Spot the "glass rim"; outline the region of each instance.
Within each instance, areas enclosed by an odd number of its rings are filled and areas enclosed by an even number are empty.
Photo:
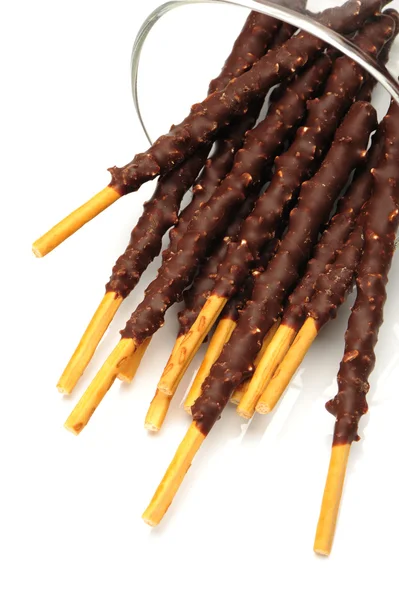
[[[155,9],[144,21],[136,37],[131,54],[131,81],[133,101],[138,118],[144,133],[151,145],[153,142],[144,121],[140,107],[138,78],[141,54],[146,41],[155,24],[165,15],[175,9],[183,6],[199,4],[224,4],[255,11],[265,14],[304,30],[313,35],[320,38],[327,43],[354,60],[381,84],[391,96],[399,103],[399,84],[385,66],[380,65],[377,61],[360,50],[353,42],[329,28],[319,23],[312,17],[310,12],[300,13],[285,6],[280,6],[269,0],[170,0]]]

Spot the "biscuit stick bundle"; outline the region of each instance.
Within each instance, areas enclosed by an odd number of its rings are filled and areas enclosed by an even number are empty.
[[[357,296],[348,325],[345,338],[345,349],[338,376],[338,393],[334,399],[327,403],[327,410],[336,418],[331,459],[315,541],[315,552],[322,554],[329,554],[331,550],[337,517],[351,445],[355,441],[359,441],[358,428],[360,419],[368,410],[366,397],[369,390],[368,380],[375,364],[375,347],[377,343],[379,330],[383,321],[383,311],[386,298],[386,287],[395,247],[395,241],[399,223],[399,106],[394,101],[384,121],[384,142],[380,159],[376,168],[373,169],[374,190],[365,211],[363,228],[364,234],[364,248],[356,279]]]
[[[251,382],[246,395],[241,402],[242,407],[249,404],[261,413],[268,413],[273,410],[304,356],[305,349],[303,333],[310,330],[310,321],[302,331],[309,309],[316,296],[316,288],[325,272],[334,268],[336,258],[355,226],[362,218],[361,208],[365,206],[371,193],[373,181],[372,169],[376,166],[381,154],[383,142],[382,126],[375,136],[375,140],[369,152],[368,160],[363,167],[359,168],[347,193],[341,201],[334,216],[318,242],[304,275],[289,298],[283,315],[281,324],[267,351],[263,356]],[[300,346],[303,352],[298,352]]]
[[[255,123],[262,105],[262,98],[256,100],[244,117],[222,132],[221,137],[217,140],[213,155],[205,164],[212,144],[206,144],[180,166],[160,178],[152,198],[145,204],[143,213],[133,230],[126,250],[117,260],[106,288],[106,294],[93,317],[76,350],[59,381],[58,387],[63,394],[71,392],[90,361],[97,346],[122,302],[132,292],[146,268],[159,253],[161,249],[163,235],[170,228],[170,245],[164,256],[164,261],[176,252],[177,246],[198,208],[209,199],[216,188],[231,169],[236,151],[242,146],[244,135]],[[253,63],[263,56],[277,33],[282,29],[279,22],[274,19],[258,13],[251,12],[219,76],[210,83],[209,89],[210,93],[224,88],[232,78],[239,76],[251,67]],[[195,182],[192,201],[178,217],[179,207],[184,195]],[[194,181],[204,165],[205,167],[197,181]],[[294,32],[285,30],[284,37]]]
[[[298,271],[310,252],[321,227],[328,217],[334,202],[353,170],[364,160],[370,135],[376,126],[376,112],[369,103],[359,102],[353,105],[338,130],[331,148],[315,176],[302,186],[298,206],[292,211],[287,231],[278,250],[264,272],[257,278],[251,298],[242,311],[236,327],[203,384],[201,393],[192,407],[193,422],[188,431],[144,516],[146,521],[154,525],[159,523],[170,504],[192,459],[221,415],[234,390],[253,369],[253,363],[267,333],[276,321],[285,295],[296,281]]]
[[[184,299],[179,315],[179,334],[146,416],[145,426],[153,432],[162,428],[172,397],[201,344],[209,337],[209,347],[184,404],[193,421],[143,517],[149,525],[158,525],[175,496],[192,461],[230,400],[238,402],[237,413],[246,419],[273,410],[320,329],[334,317],[356,280],[357,297],[347,329],[345,353],[338,376],[339,393],[326,407],[336,418],[332,455],[314,549],[323,555],[330,552],[351,443],[358,439],[358,422],[367,409],[368,378],[375,363],[374,349],[382,319],[385,290],[399,219],[399,108],[393,101],[386,117],[378,127],[376,112],[370,103],[375,81],[353,60],[327,48],[323,41],[268,16],[251,12],[219,76],[210,83],[208,98],[193,106],[187,117],[124,167],[111,169],[111,184],[34,243],[35,255],[44,256],[120,197],[138,190],[145,182],[159,178],[152,198],[146,204],[125,251],[116,261],[102,301],[58,383],[60,392],[71,393],[122,302],[131,294],[149,264],[160,253],[164,234],[169,231],[169,244],[162,254],[162,265],[122,331],[119,342],[65,422],[66,429],[80,434],[117,378],[130,383],[153,336],[163,324],[169,308]],[[386,65],[399,23],[395,10],[381,12],[389,0],[350,0],[341,6],[315,15],[320,22],[342,34],[350,34],[354,43],[366,54]],[[181,211],[183,196],[192,188],[191,202]],[[296,0],[294,8],[305,8],[305,0]]]
[[[210,329],[220,310],[231,296],[239,289],[262,248],[264,244],[275,236],[276,229],[279,225],[285,208],[297,194],[301,184],[308,179],[317,168],[321,157],[330,144],[336,128],[361,88],[364,78],[362,69],[352,60],[342,57],[337,60],[325,88],[323,95],[309,103],[307,117],[303,126],[299,131],[288,151],[278,158],[275,163],[275,174],[267,191],[256,203],[253,211],[244,222],[237,242],[231,244],[225,258],[221,263],[216,274],[213,289],[206,304],[184,340],[177,343],[158,386],[162,392],[172,395],[199,344]],[[355,40],[364,51],[378,53],[393,33],[393,22],[389,16],[384,16],[365,26]]]
[[[259,186],[292,128],[300,123],[305,113],[307,100],[315,96],[331,67],[331,60],[324,54],[317,61],[294,80],[280,99],[270,107],[268,115],[259,125],[247,133],[244,146],[236,155],[232,169],[216,190],[212,197],[193,218],[186,233],[179,243],[177,252],[162,265],[155,280],[147,288],[144,299],[135,310],[122,332],[122,339],[91,384],[68,421],[68,427],[74,430],[83,428],[106,392],[115,379],[121,363],[129,359],[140,347],[148,339],[163,325],[166,311],[174,304],[180,300],[185,289],[191,282],[201,261],[205,258],[208,247],[215,237],[221,235],[234,213],[245,201],[255,188]]]

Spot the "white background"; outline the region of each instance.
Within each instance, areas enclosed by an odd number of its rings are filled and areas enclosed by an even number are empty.
[[[151,531],[140,518],[190,421],[179,405],[191,374],[186,378],[160,435],[148,435],[143,428],[144,417],[176,332],[175,311],[170,311],[165,328],[155,338],[132,387],[115,385],[78,439],[62,428],[67,415],[117,340],[118,333],[155,271],[155,264],[121,310],[72,399],[62,399],[54,386],[102,294],[115,258],[123,249],[151,186],[121,200],[44,260],[35,259],[30,251],[31,241],[109,182],[106,167],[123,164],[147,146],[132,106],[129,75],[131,45],[142,20],[158,3],[133,0],[53,2],[40,0],[2,4],[1,27],[1,279],[0,530],[0,597],[5,600],[117,599],[169,597],[289,598],[397,597],[397,540],[399,532],[397,471],[399,318],[397,312],[399,289],[398,264],[395,260],[370,396],[371,412],[361,423],[362,442],[354,445],[334,549],[330,559],[317,558],[311,550],[329,457],[333,420],[323,405],[333,395],[349,307],[342,308],[338,319],[323,331],[274,415],[245,425],[230,406],[209,436],[161,527]],[[158,133],[185,114],[190,103],[203,97],[207,79],[216,75],[242,18],[224,8],[208,7],[206,17],[181,12],[181,32],[170,22],[146,54],[146,70],[143,76],[145,111],[153,131]]]

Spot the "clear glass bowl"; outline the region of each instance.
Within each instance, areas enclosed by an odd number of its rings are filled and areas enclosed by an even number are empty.
[[[205,98],[209,81],[217,75],[250,10],[256,10],[288,22],[321,38],[360,63],[399,103],[399,87],[397,82],[399,73],[399,35],[392,49],[387,69],[357,49],[350,40],[321,25],[311,14],[343,4],[345,0],[309,0],[305,11],[288,9],[284,4],[290,4],[285,0],[173,0],[159,6],[144,22],[135,41],[132,54],[132,86],[134,105],[147,138],[151,141],[169,129],[172,122],[180,122],[187,114],[191,105]],[[163,100],[166,96],[174,101],[168,101],[168,107],[173,106],[172,112],[162,110]],[[395,0],[387,7],[399,9],[399,0]]]

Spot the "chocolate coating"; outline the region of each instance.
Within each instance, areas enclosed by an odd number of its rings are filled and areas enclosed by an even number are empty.
[[[220,129],[226,126],[236,118],[245,114],[251,102],[262,96],[273,86],[289,76],[315,57],[325,47],[325,43],[305,32],[300,32],[297,36],[293,36],[282,46],[269,52],[244,74],[233,80],[222,90],[209,95],[202,103],[194,105],[188,117],[180,124],[173,127],[168,134],[160,137],[146,152],[139,154],[127,165],[121,168],[114,167],[110,169],[112,180],[110,185],[120,193],[124,194],[137,190],[144,182],[166,173],[195,153],[198,147],[215,139]],[[367,18],[380,11],[389,0],[350,0],[334,11],[328,10],[318,16],[321,22],[342,33],[347,33],[358,29]]]
[[[176,252],[180,241],[187,231],[191,221],[203,205],[207,203],[223,180],[231,170],[234,163],[234,159],[237,152],[244,144],[246,132],[252,129],[256,122],[263,103],[263,98],[260,102],[256,102],[239,122],[233,124],[224,131],[222,137],[216,141],[214,150],[198,180],[193,189],[193,197],[190,203],[180,214],[178,224],[170,232],[170,244],[163,254],[163,261],[168,260],[172,254]]]
[[[159,254],[162,244],[162,237],[167,230],[178,223],[178,213],[181,201],[187,190],[191,187],[203,166],[205,158],[202,149],[191,157],[180,167],[161,178],[151,199],[145,203],[142,215],[132,231],[129,244],[124,252],[115,263],[110,280],[106,286],[106,292],[115,292],[118,296],[126,298],[138,283],[142,274],[154,258]]]
[[[209,199],[218,185],[231,169],[235,154],[242,145],[244,135],[255,123],[261,107],[257,102],[240,122],[228,128],[217,142],[213,157],[209,159],[203,172],[195,187],[192,202],[177,219],[179,207],[185,193],[193,184],[202,168],[212,146],[207,144],[180,166],[161,177],[151,200],[145,204],[143,213],[132,232],[129,244],[114,266],[110,280],[106,287],[106,292],[114,292],[125,299],[137,284],[142,274],[153,259],[159,254],[164,233],[171,227],[169,248],[164,254],[164,261],[174,252],[192,217],[200,205]],[[219,76],[210,83],[209,93],[223,89],[232,78],[238,76],[251,67],[266,51],[268,46],[278,30],[280,22],[259,13],[251,12],[246,21]]]
[[[203,165],[207,148],[203,148],[180,167],[161,178],[152,199],[145,204],[143,215],[132,232],[129,244],[114,266],[111,278],[106,287],[107,293],[112,291],[125,298],[135,287],[144,271],[160,250],[164,233],[175,224],[170,233],[171,244],[164,254],[164,260],[168,259],[187,229],[190,221],[200,206],[209,199],[216,188],[231,169],[235,154],[242,145],[244,134],[254,125],[261,107],[257,101],[244,118],[227,129],[225,137],[217,142],[215,153],[209,160],[200,179],[195,187],[193,200],[177,221],[177,213],[184,194],[190,188]],[[251,41],[254,46],[250,55],[253,60],[266,50],[266,45],[277,28],[273,21],[267,31],[268,20],[258,22],[256,14],[249,17],[229,59],[229,74],[233,73],[233,56],[246,55],[248,48],[247,40],[255,28],[257,40]],[[192,291],[183,297],[188,303],[187,309],[180,314],[181,334],[186,332],[194,322],[217,278],[214,269],[210,272],[208,266],[198,281],[198,292]],[[377,54],[387,39],[391,38],[394,24],[390,16],[381,16],[365,26],[361,34],[354,38],[361,50]],[[351,86],[345,87],[345,76],[356,87],[356,79],[359,75],[359,69],[345,70],[344,65],[350,59],[341,59],[331,77],[335,85],[329,87],[328,93],[338,93],[340,100],[344,89],[350,95]],[[259,232],[259,239],[263,239],[265,230],[272,238],[273,229],[261,215],[262,211],[258,209],[256,214],[249,218],[248,225],[255,224],[253,235],[246,233],[248,239],[254,238]],[[278,202],[278,189],[285,197],[289,189],[287,180],[296,173],[300,179],[300,169],[290,168],[287,177],[279,177],[277,181],[277,198],[275,193],[274,200]],[[245,252],[245,246],[237,247],[230,246],[230,252],[236,259],[235,268],[240,255],[244,261],[247,255],[250,262],[255,259]],[[313,134],[308,130],[307,138],[291,149],[291,156],[299,153],[305,164],[306,155],[301,151]],[[323,102],[316,109],[312,124],[317,123],[318,115],[324,116],[324,122],[333,123],[327,116]],[[221,76],[212,83],[212,89],[222,85],[226,76]],[[243,59],[237,59],[237,75],[244,69]],[[283,28],[282,38],[295,28]],[[315,141],[314,145],[320,153],[323,146]],[[227,253],[217,255],[221,264]],[[246,68],[250,67],[250,59],[246,58]],[[227,268],[228,282],[232,277]],[[202,294],[196,300],[194,294]],[[339,121],[339,114],[334,116]],[[227,250],[227,242],[223,249]],[[269,212],[270,217],[276,216]],[[210,279],[206,280],[207,272]],[[256,230],[263,229],[263,233]]]
[[[191,220],[199,208],[208,201],[217,187],[229,172],[233,164],[235,154],[242,146],[245,133],[254,126],[259,114],[263,101],[262,96],[238,122],[234,123],[223,131],[216,143],[212,156],[208,160],[204,170],[196,184],[193,191],[193,197],[189,205],[181,212],[177,226],[170,231],[170,245],[164,254],[165,261],[169,256],[169,252],[174,253],[180,240],[185,233]],[[208,93],[211,94],[224,88],[232,79],[241,75],[263,56],[281,29],[281,23],[268,16],[252,11],[249,15],[218,78],[214,79],[210,84]],[[211,143],[206,147],[211,150]]]
[[[394,30],[392,33],[391,37],[379,54],[378,59],[379,64],[384,66],[388,63],[392,46],[399,31],[399,13],[393,9],[389,9],[383,12],[384,17],[388,16],[393,19]],[[367,73],[365,73],[366,79],[357,97],[357,100],[370,102],[372,98],[372,94],[377,82],[374,78]]]
[[[183,334],[191,327],[199,313],[214,284],[213,281],[219,265],[227,252],[227,241],[231,241],[236,235],[235,229],[238,222],[241,227],[242,217],[239,215],[232,225],[234,233],[227,232],[225,238],[213,251],[197,276],[193,285],[183,296],[186,306],[180,314],[179,319],[181,326],[179,335]],[[174,252],[178,243],[198,209],[210,198],[209,190],[214,190],[231,169],[236,149],[229,149],[228,142],[226,150],[223,149],[224,140],[216,142],[215,152],[208,162],[210,166],[215,162],[221,162],[221,167],[216,166],[216,171],[224,174],[218,178],[217,184],[213,183],[209,184],[201,180],[208,177],[207,169],[204,170],[204,174],[195,189],[193,199],[189,206],[180,214],[178,226],[171,230],[171,247]],[[277,48],[286,42],[295,32],[296,28],[284,22],[270,44],[270,48]],[[254,116],[258,117],[261,106],[256,100],[255,106],[250,108],[247,114],[238,123],[239,128],[245,119],[250,119]],[[299,0],[296,4],[298,8],[303,8],[307,5],[305,0]],[[251,129],[257,119],[253,119],[252,123],[248,123],[244,131]],[[225,167],[226,161],[230,161],[230,168]],[[231,125],[228,130],[238,126]],[[168,256],[168,250],[165,255]]]
[[[211,81],[209,88],[209,94],[223,89],[233,79],[238,77],[244,73],[258,60],[263,56],[271,45],[273,39],[281,26],[281,22],[267,15],[252,11],[249,15],[242,30],[236,40],[219,76],[215,79]]]
[[[337,254],[355,226],[356,220],[362,208],[371,195],[373,184],[373,176],[371,171],[378,163],[382,150],[384,139],[379,128],[378,132],[373,139],[373,144],[369,151],[367,162],[357,170],[353,181],[348,191],[338,204],[337,212],[331,220],[316,246],[313,256],[308,263],[306,271],[304,275],[289,298],[282,320],[282,324],[298,331],[306,319],[306,303],[309,302],[315,291],[315,285],[319,277],[335,259]]]
[[[183,297],[185,306],[179,313],[178,317],[180,325],[179,336],[186,334],[194,323],[211,292],[214,286],[214,282],[220,263],[224,260],[230,243],[237,239],[243,222],[251,211],[255,202],[256,196],[252,194],[243,205],[239,211],[237,216],[228,228],[223,239],[219,243],[200,269],[194,280],[193,284],[189,289],[185,291]]]
[[[122,333],[122,337],[131,337],[139,342],[152,335],[162,326],[166,310],[180,299],[185,288],[190,284],[200,262],[206,255],[207,249],[214,238],[223,234],[232,215],[245,201],[248,196],[262,184],[275,156],[281,148],[288,132],[300,123],[306,110],[306,103],[309,98],[314,97],[328,73],[331,66],[330,60],[324,55],[303,74],[295,80],[279,102],[272,105],[266,118],[255,128],[247,133],[244,146],[236,155],[233,168],[217,189],[215,193],[192,220],[186,233],[179,243],[177,253],[161,266],[157,277],[146,290],[144,299],[133,314]]]
[[[222,313],[221,318],[228,318],[231,320],[238,321],[241,312],[245,306],[247,301],[251,298],[256,279],[265,269],[277,250],[280,243],[279,237],[277,237],[269,242],[264,250],[258,264],[254,268],[249,276],[248,276],[239,292],[228,301]]]
[[[323,96],[310,102],[308,106],[308,116],[304,126],[299,130],[293,143],[286,153],[276,159],[275,174],[266,193],[259,198],[253,211],[243,224],[240,236],[235,244],[230,244],[228,252],[218,271],[213,293],[221,297],[230,297],[236,293],[265,243],[275,236],[275,232],[285,207],[297,193],[302,182],[308,179],[317,169],[321,157],[330,144],[336,128],[362,85],[364,73],[357,63],[346,56],[337,60],[327,82],[325,92]],[[392,35],[394,25],[390,16],[381,16],[367,24],[355,38],[356,43],[363,51],[376,55]]]
[[[236,239],[243,220],[249,214],[250,210],[247,210],[247,206],[252,206],[256,198],[250,198],[241,211],[237,218],[232,225],[232,233],[229,229],[224,238],[217,246],[203,265],[197,275],[191,288],[184,293],[183,298],[186,307],[179,314],[179,319],[180,325],[179,336],[184,335],[192,326],[210,294],[214,286],[214,282],[218,268],[225,257],[229,244]],[[188,229],[189,222],[199,208],[204,204],[204,200],[198,200],[198,194],[194,193],[194,197],[192,202],[185,210],[181,216],[177,227],[172,232],[178,229],[184,232]],[[270,48],[277,48],[293,35],[296,30],[296,28],[284,22],[271,42]],[[287,87],[286,85],[283,90],[279,90],[279,98]],[[257,106],[254,112],[258,115],[260,106]],[[299,2],[298,5],[306,6],[306,2]],[[201,185],[200,191],[206,186]],[[185,211],[189,211],[186,218]],[[253,112],[251,108],[249,114]],[[210,160],[214,160],[215,155]],[[248,114],[244,118],[248,118]],[[274,100],[272,96],[271,101]]]
[[[265,335],[276,320],[285,297],[297,280],[299,271],[306,262],[315,243],[321,226],[326,222],[335,200],[346,182],[351,172],[364,158],[370,134],[376,125],[376,113],[372,106],[366,103],[355,103],[335,135],[335,139],[320,169],[312,179],[303,184],[298,205],[291,213],[288,228],[279,248],[265,272],[260,274],[256,279],[252,297],[240,315],[237,326],[202,387],[202,393],[194,405],[192,411],[193,417],[199,429],[206,435],[220,416],[234,389],[254,371],[253,363],[260,349]]]
[[[363,229],[362,225],[357,225],[339,252],[334,263],[329,266],[326,271],[319,276],[315,286],[315,292],[311,300],[306,307],[307,314],[316,321],[316,325],[319,330],[329,321],[335,318],[338,310],[345,300],[348,291],[350,291],[361,256],[364,242]]]
[[[384,150],[377,168],[373,170],[374,180],[374,191],[366,212],[364,228],[365,236],[364,250],[357,277],[357,297],[351,313],[345,338],[345,349],[338,376],[338,395],[326,404],[327,410],[336,417],[333,444],[346,444],[358,440],[358,427],[360,419],[368,410],[366,397],[369,390],[369,377],[375,365],[375,351],[380,327],[383,321],[383,310],[386,298],[386,286],[395,246],[395,239],[399,223],[399,106],[393,101],[390,110],[384,120],[385,134]]]
[[[167,260],[171,253],[176,252],[179,241],[187,231],[190,221],[203,204],[209,200],[220,183],[231,170],[236,152],[242,147],[245,133],[253,127],[259,115],[263,102],[263,97],[252,104],[243,118],[227,127],[216,141],[214,150],[193,190],[193,197],[190,203],[179,215],[179,222],[170,232],[170,244],[163,256],[163,260]],[[263,56],[282,28],[280,23],[274,19],[256,12],[251,12],[243,28],[234,45],[231,53],[225,64],[219,77],[210,83],[209,94],[225,87],[230,80],[240,75],[247,70],[258,60]],[[211,143],[206,146],[210,151]]]
[[[274,49],[278,48],[284,44],[297,30],[297,28],[289,24],[284,22],[274,37],[270,44],[270,49]],[[307,5],[307,0],[302,2],[298,2],[298,10],[302,9]]]

